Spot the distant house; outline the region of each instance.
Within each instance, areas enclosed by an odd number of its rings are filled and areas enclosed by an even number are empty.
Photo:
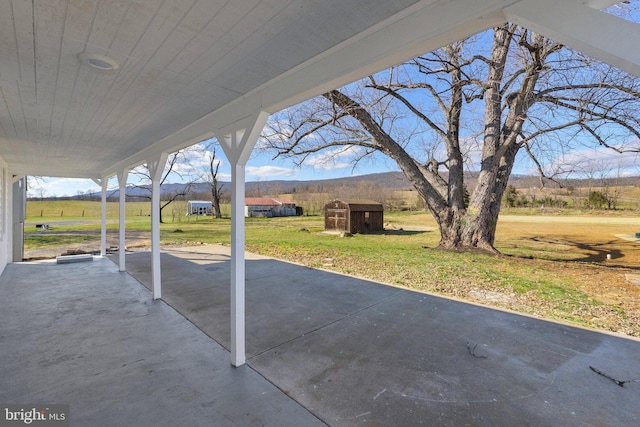
[[[301,210],[296,208],[295,202],[290,201],[283,201],[270,198],[245,198],[245,217],[273,217],[294,216],[298,215]]]
[[[334,231],[365,234],[383,231],[383,206],[381,203],[369,200],[349,199],[343,199],[341,200],[335,200],[325,205],[325,231]]]
[[[212,214],[212,201],[199,201],[196,200],[192,201],[187,201],[187,216],[194,215],[208,215]]]

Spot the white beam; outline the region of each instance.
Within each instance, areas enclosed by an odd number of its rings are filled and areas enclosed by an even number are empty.
[[[106,200],[108,177],[104,177],[101,179],[94,179],[93,181],[97,184],[101,186],[101,247],[100,251],[101,257],[106,257],[106,225],[107,209]]]
[[[252,116],[241,119],[229,126],[214,131],[219,142],[232,166],[231,189],[231,294],[231,365],[238,367],[244,365],[246,361],[245,350],[245,224],[244,213],[245,179],[245,169],[246,163],[253,149],[268,118],[269,114],[265,112],[261,112]]]
[[[640,24],[625,20],[585,5],[583,0],[528,0],[522,1],[504,9],[505,16],[511,21],[593,57],[601,60],[636,76],[640,76],[640,50],[637,46],[640,35]]]
[[[152,277],[153,299],[161,299],[161,274],[160,251],[160,198],[161,192],[160,187],[160,183],[163,171],[167,161],[168,153],[164,152],[157,157],[147,162],[147,166],[152,180],[151,222],[152,252]]]
[[[214,133],[230,163],[241,164],[245,164],[251,154],[269,116],[269,112],[260,111],[237,120],[230,124],[224,127],[214,129]]]
[[[119,186],[119,251],[118,249],[119,257],[119,271],[126,272],[125,257],[125,220],[126,184],[128,174],[128,170],[125,169],[117,174]]]

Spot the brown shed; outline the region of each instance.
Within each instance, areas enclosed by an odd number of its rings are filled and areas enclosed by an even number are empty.
[[[343,199],[341,200],[335,200],[325,205],[325,231],[334,231],[365,234],[379,232],[383,231],[383,204],[371,200],[349,199]]]

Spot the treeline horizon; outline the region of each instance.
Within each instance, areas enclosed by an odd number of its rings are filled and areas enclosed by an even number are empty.
[[[319,198],[312,195],[321,195],[323,199],[348,198],[370,199],[385,203],[387,209],[398,209],[407,204],[406,195],[399,199],[393,192],[415,192],[401,172],[387,172],[373,174],[331,179],[304,181],[273,180],[265,181],[250,181],[246,183],[246,197],[277,197],[281,195],[289,195],[301,202]],[[640,187],[640,176],[587,178],[555,180],[542,179],[538,176],[512,175],[509,184],[518,190],[531,189],[565,190],[572,191],[584,188]],[[167,200],[183,190],[185,186],[190,186],[190,191],[175,200],[211,200],[210,184],[205,182],[165,184],[161,186],[161,200]],[[79,192],[72,196],[48,196],[44,195],[27,197],[27,201],[72,200],[101,201],[101,192]],[[129,185],[126,191],[126,202],[150,201],[151,185]],[[220,182],[223,188],[222,202],[230,203],[230,182]],[[116,203],[119,199],[119,189],[107,191],[107,201]],[[424,204],[417,200],[407,208],[422,209]],[[476,185],[474,178],[471,173],[467,185],[469,189]]]

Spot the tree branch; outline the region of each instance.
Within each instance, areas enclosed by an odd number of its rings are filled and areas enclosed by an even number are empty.
[[[528,142],[524,142],[523,145],[525,150],[536,166],[539,174],[541,188],[545,187],[544,178],[545,178],[559,185],[560,189],[565,187],[558,181],[553,178],[546,175],[541,164],[538,160],[536,156],[534,155],[530,149]]]
[[[327,99],[360,122],[365,130],[370,134],[375,148],[395,160],[403,171],[409,176],[412,182],[419,184],[418,190],[422,193],[427,203],[434,209],[446,209],[446,202],[447,186],[445,181],[438,175],[418,163],[406,153],[404,149],[379,126],[366,110],[353,100],[338,90],[334,90],[323,95]]]
[[[386,93],[393,97],[397,99],[404,105],[414,114],[440,135],[441,137],[446,138],[447,136],[446,132],[431,120],[404,97],[397,92],[388,87],[375,84],[375,81],[372,80],[372,84],[366,86]],[[437,103],[443,108],[445,107],[441,100]]]
[[[592,109],[588,109],[580,105],[574,105],[559,98],[545,96],[540,98],[542,101],[571,110],[586,116],[592,115],[598,119],[609,121],[618,125],[626,129],[639,139],[640,137],[640,130],[634,126],[619,118],[608,114],[595,111]]]

